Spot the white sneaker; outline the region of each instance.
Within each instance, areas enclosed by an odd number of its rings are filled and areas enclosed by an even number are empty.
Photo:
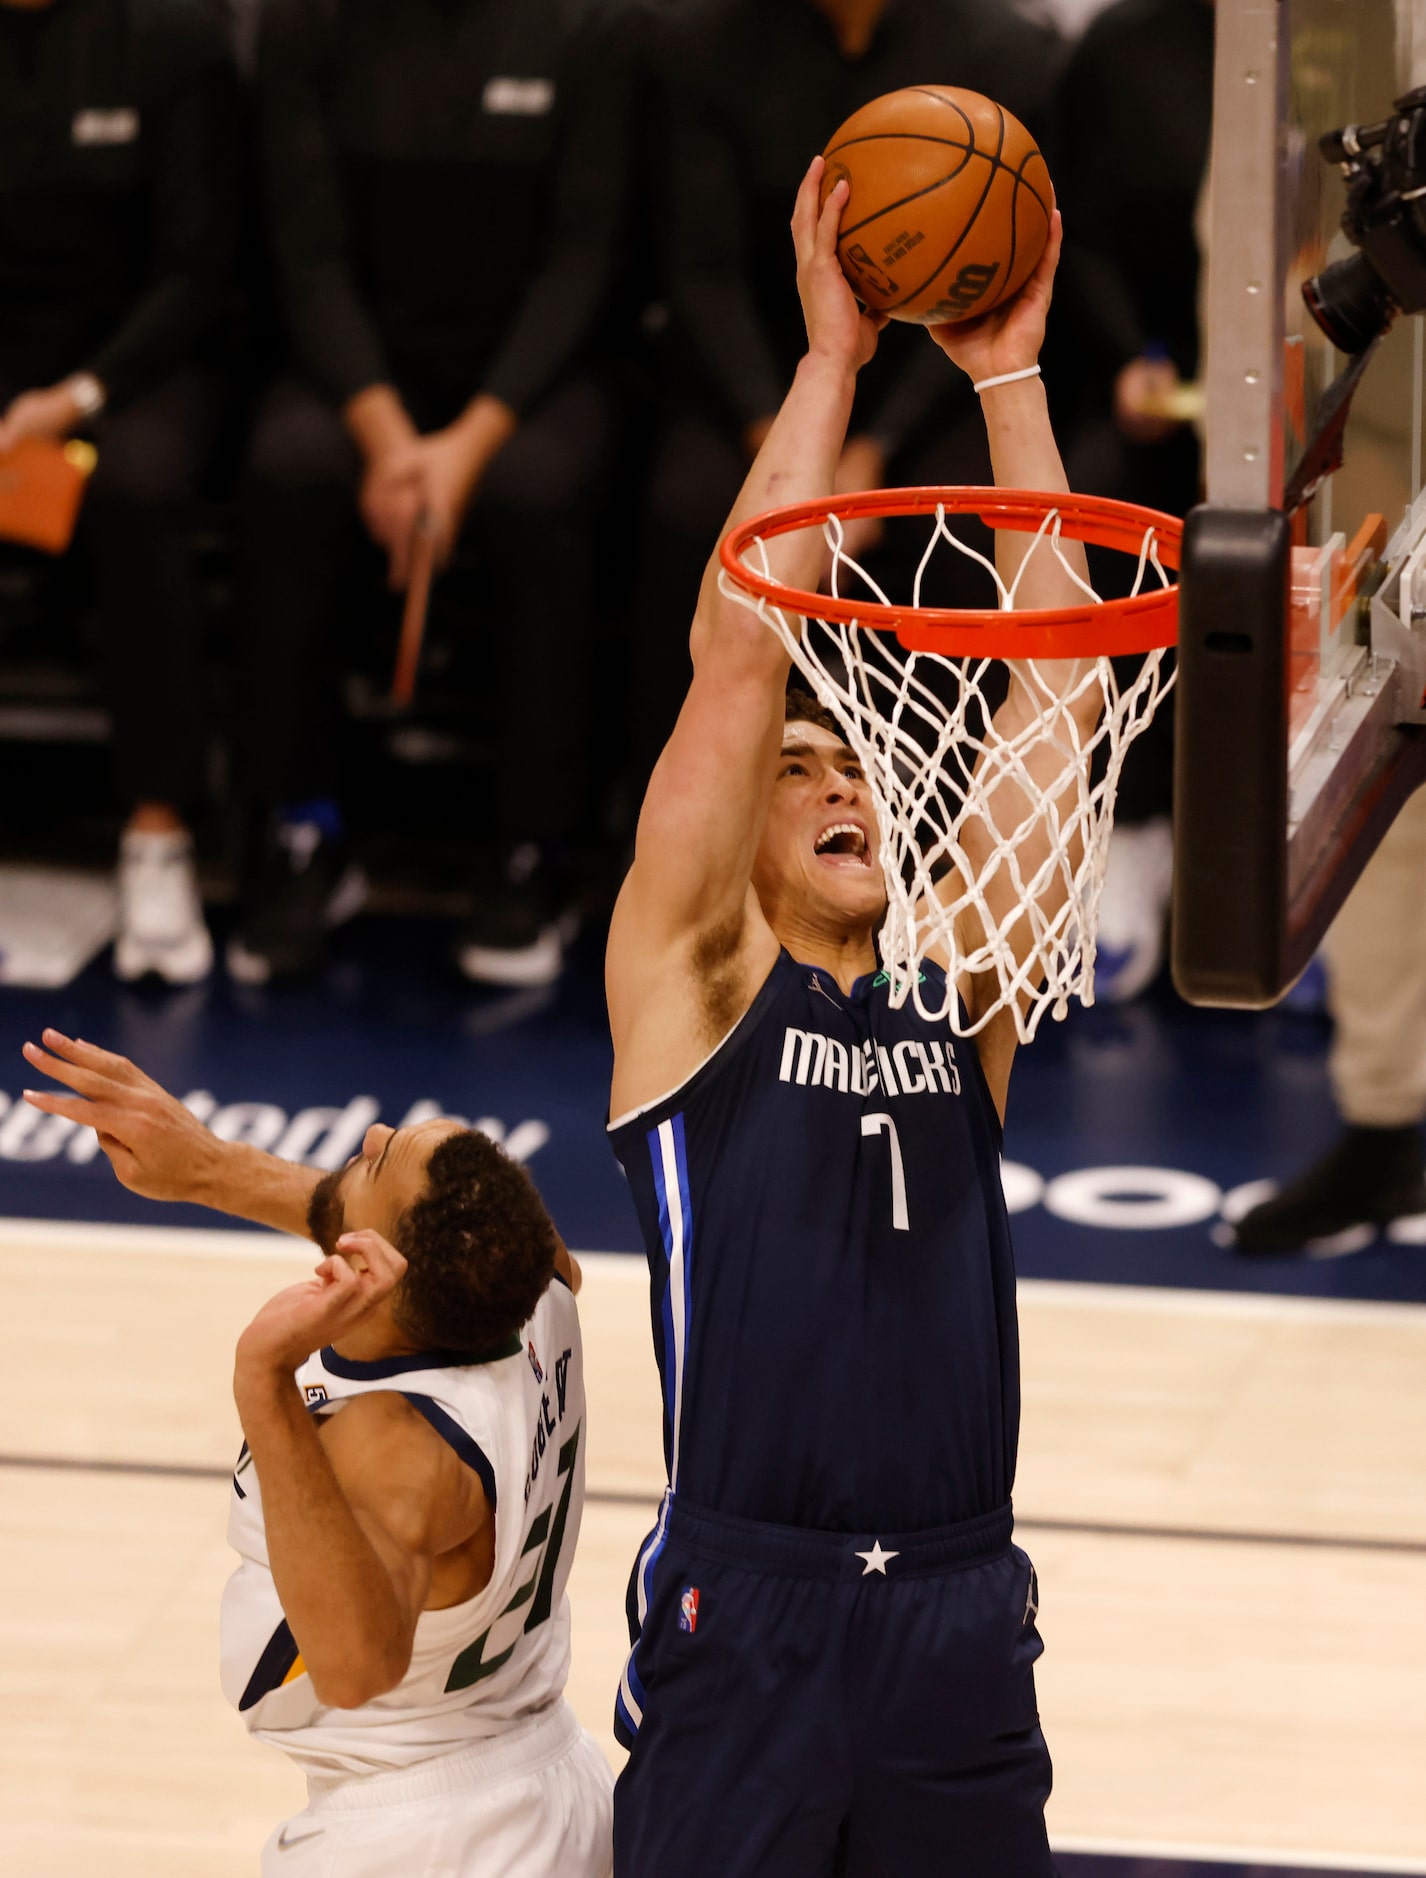
[[[1112,832],[1099,909],[1095,977],[1096,999],[1109,1004],[1127,1002],[1142,993],[1159,973],[1164,960],[1173,867],[1172,825],[1166,816],[1140,824],[1116,827]]]
[[[122,838],[119,867],[119,929],[114,948],[114,972],[120,980],[133,981],[152,971],[171,984],[191,984],[208,976],[213,964],[213,944],[204,920],[197,884],[192,841],[187,834],[129,832]]]

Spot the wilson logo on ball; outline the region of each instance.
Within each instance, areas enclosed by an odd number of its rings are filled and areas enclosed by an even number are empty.
[[[985,294],[999,272],[999,263],[989,264],[970,263],[961,268],[950,290],[926,315],[927,319],[949,321],[964,318]]]
[[[855,272],[860,282],[870,287],[875,293],[884,298],[889,298],[898,292],[897,282],[879,266],[859,242],[850,246],[846,252],[846,261]]]

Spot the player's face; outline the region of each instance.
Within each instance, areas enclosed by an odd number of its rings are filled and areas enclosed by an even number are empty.
[[[886,896],[878,853],[878,831],[873,802],[859,760],[836,734],[801,721],[786,725],[766,823],[754,870],[754,885],[771,918],[777,908],[792,906],[815,917],[874,925],[885,909]]]
[[[429,1158],[440,1141],[461,1130],[462,1124],[441,1117],[398,1130],[382,1124],[372,1124],[364,1138],[361,1151],[340,1170],[325,1177],[313,1194],[308,1221],[314,1236],[325,1251],[331,1252],[342,1233],[370,1227],[393,1241],[402,1218],[422,1193]]]

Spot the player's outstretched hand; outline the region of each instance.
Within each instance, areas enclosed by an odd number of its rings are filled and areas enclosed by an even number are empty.
[[[799,190],[791,223],[797,259],[797,282],[811,352],[855,371],[872,359],[886,317],[860,308],[837,258],[838,230],[850,187],[844,180],[838,183],[819,212],[818,201],[824,161],[820,155],[813,160]]]
[[[1050,232],[1038,265],[1018,293],[992,311],[974,319],[932,326],[927,329],[936,345],[975,382],[1030,367],[1037,363],[1043,342],[1054,277],[1062,246],[1062,221],[1058,209],[1052,215]]]
[[[240,1399],[245,1386],[258,1386],[277,1377],[290,1377],[314,1351],[341,1339],[362,1324],[395,1288],[406,1269],[406,1259],[378,1233],[367,1229],[344,1234],[337,1242],[337,1252],[321,1261],[310,1279],[280,1291],[262,1307],[237,1342],[234,1388]]]
[[[22,1050],[27,1063],[74,1093],[25,1090],[24,1099],[34,1108],[95,1128],[102,1148],[123,1185],[147,1199],[203,1201],[224,1148],[185,1106],[126,1058],[48,1028],[42,1032],[43,1046],[27,1042]]]

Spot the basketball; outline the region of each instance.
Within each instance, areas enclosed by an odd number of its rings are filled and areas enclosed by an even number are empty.
[[[968,319],[988,312],[1018,291],[1036,266],[1048,236],[1055,197],[1045,161],[1029,132],[1013,115],[980,93],[929,84],[888,93],[864,106],[841,125],[824,152],[821,202],[845,178],[851,191],[842,216],[838,252],[846,276],[863,305],[899,320],[931,324]]]

